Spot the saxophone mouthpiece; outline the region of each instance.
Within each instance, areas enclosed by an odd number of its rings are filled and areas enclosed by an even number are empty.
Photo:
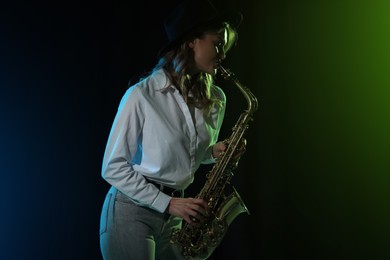
[[[221,62],[217,63],[219,70],[223,78],[228,79],[232,76],[232,74],[229,70],[224,68],[220,63]]]

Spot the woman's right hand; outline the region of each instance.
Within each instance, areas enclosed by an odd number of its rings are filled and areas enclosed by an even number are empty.
[[[206,202],[202,199],[190,198],[180,198],[172,197],[172,198],[169,204],[168,209],[169,214],[182,218],[189,224],[195,225],[199,222],[204,220],[207,215],[208,206]]]

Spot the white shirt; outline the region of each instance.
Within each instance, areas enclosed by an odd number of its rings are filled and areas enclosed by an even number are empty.
[[[225,111],[226,97],[222,89],[216,86],[212,86],[212,97],[222,100],[222,106],[214,106],[209,115],[205,116],[202,111],[194,107],[190,109],[179,92],[170,82],[164,71],[160,69],[127,90],[121,101],[110,132],[103,160],[102,171],[102,176],[106,181],[126,195],[137,204],[151,208],[159,212],[165,212],[171,197],[163,193],[154,185],[148,182],[145,177],[169,187],[177,189],[184,189],[193,181],[195,173],[201,163],[210,163],[214,162],[211,158],[212,146],[218,139],[219,131],[221,127]]]

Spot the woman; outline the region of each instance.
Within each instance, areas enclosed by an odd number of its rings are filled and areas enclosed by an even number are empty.
[[[159,62],[149,75],[127,90],[120,103],[110,134],[103,159],[102,176],[112,186],[104,202],[101,218],[100,235],[101,248],[104,259],[181,259],[180,250],[169,242],[172,230],[180,227],[182,220],[194,225],[207,215],[207,203],[201,199],[184,198],[184,189],[193,181],[195,173],[201,163],[213,163],[226,148],[222,142],[217,142],[225,110],[225,96],[222,90],[213,84],[213,76],[216,74],[219,62],[224,59],[227,51],[236,42],[237,36],[236,30],[242,19],[241,14],[235,11],[220,13],[208,0],[195,0],[184,2],[172,11],[166,20],[164,25],[170,42],[159,53]]]

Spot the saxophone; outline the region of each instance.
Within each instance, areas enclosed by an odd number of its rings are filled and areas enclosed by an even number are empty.
[[[247,102],[247,108],[240,116],[232,130],[232,134],[224,141],[227,146],[225,151],[221,155],[211,170],[207,175],[206,183],[200,192],[196,197],[205,200],[208,204],[209,210],[208,215],[205,220],[194,226],[184,222],[181,228],[173,231],[171,238],[171,242],[177,245],[181,250],[182,255],[186,258],[193,257],[199,259],[204,259],[208,258],[222,240],[229,226],[238,215],[249,212],[243,201],[234,187],[232,193],[228,196],[225,195],[225,190],[228,186],[233,176],[233,171],[237,166],[240,154],[240,148],[244,139],[244,135],[250,123],[253,119],[253,113],[258,109],[258,103],[256,98],[250,90],[239,82],[233,73],[219,65],[218,66],[220,71],[224,79],[231,80],[244,96]]]

